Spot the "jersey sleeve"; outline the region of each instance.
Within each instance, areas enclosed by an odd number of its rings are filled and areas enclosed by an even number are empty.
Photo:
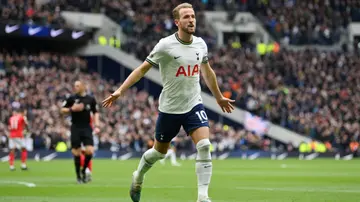
[[[146,59],[147,63],[148,62],[155,67],[158,67],[160,63],[160,61],[164,58],[165,54],[165,45],[163,40],[160,40],[155,46],[151,52]]]
[[[98,106],[96,102],[96,99],[94,98],[93,97],[91,105],[91,109],[92,113],[97,113],[98,111]]]
[[[208,48],[206,42],[202,39],[201,38],[202,42],[202,46],[203,52],[202,63],[206,64],[208,61]]]
[[[65,100],[63,101],[62,106],[63,107],[67,108],[72,106],[74,104],[74,100],[73,100],[72,96],[67,96]]]

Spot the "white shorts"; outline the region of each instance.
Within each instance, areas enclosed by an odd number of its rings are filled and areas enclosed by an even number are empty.
[[[26,147],[25,140],[24,138],[9,138],[9,149],[15,149],[15,148],[19,149],[24,148]]]

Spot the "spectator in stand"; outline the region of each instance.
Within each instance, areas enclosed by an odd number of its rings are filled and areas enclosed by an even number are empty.
[[[60,16],[60,8],[56,6],[53,10],[48,7],[50,6],[46,5],[40,6],[36,5],[34,0],[8,0],[6,1],[0,1],[0,12],[1,16],[0,21],[6,23],[20,23],[18,22],[24,23],[42,25],[47,25],[65,27],[65,23],[64,19]]]
[[[360,10],[359,7],[360,3],[356,1],[322,0],[318,1],[310,0],[289,0],[283,1],[273,0],[266,3],[262,2],[254,12],[264,23],[269,32],[276,38],[287,44],[301,45],[310,44],[330,45],[340,40],[340,34],[344,31],[351,20],[359,20],[357,17]]]
[[[258,57],[254,54],[228,48],[219,50],[212,55],[212,65],[218,76],[219,84],[228,97],[237,100],[237,106],[254,113],[280,125],[300,133],[325,142],[329,141],[335,145],[348,145],[348,139],[354,137],[359,141],[360,129],[359,125],[360,117],[360,108],[358,104],[360,100],[360,78],[359,59],[357,55],[349,53],[319,52],[310,50],[295,52],[283,50],[280,54],[262,58]],[[208,91],[203,82],[204,90]],[[350,137],[344,139],[344,135]]]
[[[5,123],[9,116],[10,108],[13,105],[19,105],[23,106],[27,109],[31,135],[34,141],[34,149],[54,149],[58,141],[69,141],[69,120],[60,116],[59,107],[65,95],[71,92],[72,87],[71,83],[78,79],[89,81],[89,93],[93,94],[97,99],[103,98],[119,84],[113,85],[103,80],[99,74],[95,73],[91,74],[87,73],[87,62],[76,57],[54,55],[47,53],[42,53],[38,55],[19,55],[5,51],[0,54],[0,58],[5,58],[4,62],[5,75],[0,76],[0,106],[3,110],[0,111],[0,120]],[[99,149],[111,149],[118,148],[121,150],[142,151],[152,146],[152,140],[156,118],[158,101],[156,100],[146,92],[133,88],[127,92],[126,99],[119,100],[116,106],[109,110],[100,109],[101,114],[101,132],[97,140]],[[214,126],[210,127],[213,132],[212,139],[218,146],[218,150],[228,150],[237,149],[241,139],[248,139],[248,134],[242,129],[236,130],[232,127],[224,126],[221,123],[213,123],[210,125],[216,125],[216,130]],[[183,141],[179,147],[190,147],[185,143],[191,140],[183,133],[179,136]],[[0,134],[7,134],[7,128],[0,123]],[[262,138],[257,138],[256,148],[262,148]],[[222,140],[223,133],[228,141]],[[255,141],[249,140],[249,145]]]

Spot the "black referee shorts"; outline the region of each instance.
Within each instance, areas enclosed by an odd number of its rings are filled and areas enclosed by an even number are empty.
[[[94,144],[92,132],[92,128],[90,126],[80,127],[79,127],[72,125],[71,128],[71,146],[73,149],[77,149],[81,147],[81,143],[85,146],[93,146]]]

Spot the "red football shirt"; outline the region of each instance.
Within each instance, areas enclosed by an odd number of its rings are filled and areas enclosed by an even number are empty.
[[[23,138],[23,131],[25,127],[25,120],[23,116],[21,115],[12,115],[9,120],[10,138]]]

